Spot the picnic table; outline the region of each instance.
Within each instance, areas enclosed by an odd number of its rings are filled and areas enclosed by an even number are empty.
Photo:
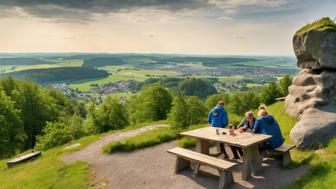
[[[234,135],[230,135],[229,129],[223,128],[219,128],[219,135],[217,135],[216,130],[218,128],[212,127],[206,127],[198,129],[181,133],[182,136],[192,137],[197,139],[196,147],[196,151],[205,154],[209,154],[209,141],[214,141],[218,143],[224,143],[232,146],[241,147],[243,150],[243,160],[242,179],[247,180],[251,175],[251,171],[254,175],[261,170],[262,164],[259,152],[259,148],[258,144],[262,142],[271,138],[271,135],[259,134],[253,134],[249,132],[245,132],[241,133],[236,130]]]

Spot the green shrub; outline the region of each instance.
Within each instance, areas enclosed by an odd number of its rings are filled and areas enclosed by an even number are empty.
[[[129,124],[127,110],[126,112],[126,108],[115,99],[110,96],[108,96],[103,102],[103,103],[98,106],[97,106],[93,103],[88,104],[87,109],[88,114],[83,127],[85,128],[86,132],[90,134],[94,134],[106,132],[110,130],[122,129],[123,128]]]
[[[172,98],[168,91],[164,88],[158,85],[154,85],[149,87],[143,88],[138,95],[134,95],[131,99],[127,106],[128,113],[132,124],[137,123],[154,121],[163,120],[167,119],[167,115],[171,108]]]
[[[35,148],[39,150],[45,150],[49,149],[53,147],[62,145],[72,140],[73,138],[69,129],[68,129],[66,124],[57,122],[53,123],[52,122],[48,122],[46,126],[43,130],[44,135],[41,136],[37,136],[37,142]]]
[[[333,21],[328,17],[324,17],[310,24],[308,24],[303,27],[296,32],[296,34],[301,34],[306,33],[313,30],[322,30],[320,31],[327,30],[336,30],[336,23]]]
[[[187,128],[191,125],[197,124],[203,121],[205,121],[207,115],[206,108],[199,98],[195,96],[191,96],[187,97],[182,95],[176,96],[173,102],[173,106],[169,115],[169,120],[172,126],[177,130],[182,130]]]
[[[169,127],[162,127],[164,128],[159,128],[148,131],[135,136],[118,141],[114,141],[108,144],[103,147],[103,151],[106,153],[123,152],[128,152],[132,151],[136,149],[144,148],[152,146],[166,142],[176,139],[176,132],[172,129]]]

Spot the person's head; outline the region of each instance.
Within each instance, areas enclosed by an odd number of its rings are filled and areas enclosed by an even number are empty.
[[[263,110],[262,109],[266,110],[266,106],[264,105],[260,105],[259,108],[259,110]]]
[[[258,115],[259,117],[266,116],[268,115],[268,111],[265,109],[259,109]]]
[[[222,106],[223,107],[225,103],[223,102],[225,101],[219,101],[217,105],[220,106]]]
[[[249,121],[253,121],[254,117],[254,115],[252,111],[248,111],[250,112],[246,112],[245,115],[246,119]]]

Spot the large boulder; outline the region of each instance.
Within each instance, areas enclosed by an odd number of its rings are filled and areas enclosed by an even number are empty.
[[[301,68],[306,68],[315,70],[316,69],[336,69],[336,31],[332,30],[323,31],[317,30],[313,30],[308,32],[302,33],[298,33],[294,36],[293,41],[294,51],[296,55],[298,60],[297,65]]]
[[[317,148],[328,143],[330,139],[336,137],[336,24],[328,18],[324,18],[311,24],[309,24],[297,31],[293,39],[293,47],[298,60],[297,64],[301,71],[293,78],[293,82],[289,89],[289,93],[285,100],[285,109],[288,114],[298,119],[298,122],[291,131],[290,136],[299,148]]]
[[[294,127],[291,131],[290,136],[292,140],[296,143],[298,148],[302,149],[311,148],[318,148],[328,143],[330,139],[334,138],[336,135],[336,115],[335,108],[333,112],[323,111],[314,108],[310,108],[305,111],[300,120]]]

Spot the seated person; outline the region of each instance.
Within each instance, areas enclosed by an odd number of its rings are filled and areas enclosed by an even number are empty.
[[[245,118],[238,124],[237,128],[238,128],[240,132],[248,131],[248,130],[252,131],[254,127],[256,119],[254,116],[253,112],[251,111],[245,113]]]
[[[262,153],[263,152],[267,149],[273,149],[278,147],[282,145],[284,141],[283,138],[279,125],[272,115],[268,115],[266,108],[261,108],[263,109],[259,109],[259,113],[257,114],[261,117],[256,120],[252,133],[260,133],[270,135],[272,136],[272,138],[264,142],[260,145],[260,149]]]
[[[224,128],[228,125],[228,118],[227,113],[224,108],[224,101],[221,101],[210,111],[208,119],[208,123],[212,125],[213,127]],[[225,150],[224,144],[221,143],[220,146],[220,153],[224,153],[223,154],[225,160],[228,156]]]
[[[251,131],[253,130],[256,119],[252,111],[250,111],[245,113],[245,118],[237,125],[237,129],[239,129],[239,132]],[[239,159],[238,153],[241,155],[239,156],[243,156],[243,153],[242,148],[234,146],[231,146],[231,149],[234,156],[234,159]]]

